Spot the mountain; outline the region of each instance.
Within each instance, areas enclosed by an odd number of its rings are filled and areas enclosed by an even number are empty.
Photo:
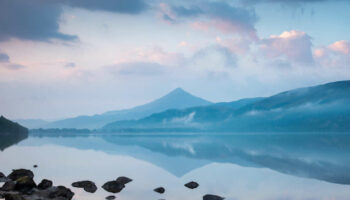
[[[0,150],[2,150],[24,139],[28,137],[28,129],[22,126],[17,123],[11,121],[2,116],[0,116]]]
[[[158,99],[146,104],[129,109],[113,111],[106,112],[102,114],[98,115],[88,116],[79,116],[74,118],[70,118],[53,122],[42,126],[42,128],[82,128],[95,129],[100,128],[109,123],[119,120],[134,120],[142,118],[150,115],[153,113],[161,112],[170,109],[181,109],[190,107],[208,105],[212,103],[199,97],[197,97],[192,95],[180,88],[177,88],[166,95]]]
[[[202,106],[192,107],[184,109],[170,109],[163,112],[153,114],[149,116],[139,120],[126,120],[116,121],[108,124],[103,127],[104,130],[112,131],[118,129],[130,128],[135,126],[139,128],[168,128],[172,127],[183,128],[191,128],[201,126],[208,122],[218,122],[222,121],[231,116],[234,111],[242,107],[261,100],[264,98],[259,97],[257,98],[250,98],[242,99],[237,101],[229,102],[224,102],[212,104],[206,106]]]
[[[215,104],[207,106],[189,108],[185,109],[174,109],[159,113],[154,114],[139,120],[127,120],[115,122],[104,127],[108,131],[133,130],[138,129],[143,131],[148,130],[163,130],[206,131],[245,132],[262,132],[309,131],[324,131],[328,132],[337,131],[350,131],[350,81],[340,81],[312,87],[301,88],[280,93],[267,98],[249,99],[241,100],[242,104],[236,102]],[[231,107],[229,105],[236,105]]]

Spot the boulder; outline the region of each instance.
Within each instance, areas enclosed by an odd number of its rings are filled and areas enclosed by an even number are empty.
[[[16,183],[15,181],[10,180],[6,182],[5,183],[1,188],[2,191],[13,191],[15,189]]]
[[[108,196],[104,199],[109,200],[113,200],[117,198],[113,195],[109,195],[111,196]]]
[[[200,185],[196,182],[192,181],[187,183],[183,186],[186,186],[187,188],[194,189],[198,187]]]
[[[23,193],[27,193],[31,191],[32,189],[36,187],[36,183],[34,182],[33,178],[26,176],[25,176],[18,178],[16,181],[15,190],[20,192]]]
[[[6,194],[5,195],[5,200],[25,200],[23,196],[21,194],[15,193],[8,193]]]
[[[96,192],[97,188],[94,182],[90,181],[86,181],[88,180],[84,181],[80,181],[72,183],[72,185],[73,187],[82,188],[87,192],[92,193]]]
[[[9,180],[1,171],[0,173],[0,183],[3,182],[7,182]]]
[[[8,175],[8,178],[14,181],[15,181],[20,178],[26,176],[30,178],[34,178],[34,175],[32,171],[25,169],[15,169],[17,170],[13,170],[11,174]]]
[[[207,194],[203,196],[203,200],[223,200],[224,198],[219,196],[210,194]]]
[[[50,199],[54,199],[54,198],[71,200],[74,195],[74,193],[69,189],[63,186],[57,186],[59,187],[54,187],[51,192],[50,192],[48,196]]]
[[[159,187],[155,189],[154,190],[154,191],[161,194],[165,192],[165,189],[163,187]]]
[[[44,179],[39,183],[37,188],[40,190],[44,190],[48,188],[52,187],[53,183],[51,180]]]
[[[133,180],[129,178],[124,176],[121,176],[119,177],[115,180],[123,184],[126,184],[132,181]]]
[[[110,181],[108,182],[107,182],[101,187],[105,190],[112,193],[119,193],[125,186],[126,185],[118,181]]]

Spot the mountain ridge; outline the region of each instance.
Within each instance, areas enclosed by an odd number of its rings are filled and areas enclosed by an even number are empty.
[[[160,113],[153,114],[149,116],[138,120],[130,121],[119,121],[109,124],[104,127],[107,131],[116,131],[125,129],[156,130],[168,130],[172,129],[185,130],[214,131],[245,132],[258,131],[256,132],[268,131],[350,131],[350,91],[350,81],[339,81],[315,86],[296,89],[283,92],[265,98],[257,99],[253,101],[234,108],[230,108],[227,103],[223,103],[224,106],[215,107],[215,104],[194,108],[168,110]]]
[[[155,100],[145,104],[128,109],[119,110],[111,111],[106,112],[99,115],[85,116],[81,116],[55,121],[38,128],[80,128],[97,129],[103,127],[104,125],[117,120],[123,120],[138,119],[153,114],[151,113],[161,112],[168,109],[179,108],[183,108],[204,105],[208,105],[212,103],[208,101],[199,97],[197,97],[187,92],[181,88],[176,88],[167,94]]]

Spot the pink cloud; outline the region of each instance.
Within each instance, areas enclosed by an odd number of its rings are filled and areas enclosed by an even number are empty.
[[[350,53],[350,44],[349,42],[345,40],[340,40],[342,41],[337,41],[327,47],[330,49],[330,50],[341,53],[347,55]]]
[[[313,53],[314,57],[319,58],[321,58],[325,56],[326,54],[326,49],[322,48],[317,48],[319,49],[315,49]]]
[[[260,46],[263,51],[264,55],[269,58],[276,58],[283,57],[293,62],[300,63],[312,63],[313,59],[311,47],[312,47],[311,37],[304,32],[295,30],[286,31],[279,35],[271,35],[269,38],[261,40],[261,44]]]
[[[315,59],[319,65],[326,67],[348,67],[350,64],[350,44],[348,41],[344,40],[340,40],[333,43],[327,46],[320,47],[314,50],[313,54]]]

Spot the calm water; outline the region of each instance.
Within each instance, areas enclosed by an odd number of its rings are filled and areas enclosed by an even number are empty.
[[[134,179],[122,192],[116,195],[117,199],[130,200],[150,199],[185,200],[200,200],[204,194],[210,193],[219,195],[231,200],[350,200],[350,135],[331,134],[327,135],[312,134],[306,135],[301,134],[257,135],[223,135],[173,134],[159,135],[99,135],[60,137],[59,136],[41,137],[31,137],[7,148],[0,152],[0,171],[8,173],[15,168],[31,168],[35,164],[39,165],[37,169],[32,169],[35,173],[35,179],[38,183],[43,177],[53,180],[55,185],[62,185],[69,186],[72,182],[86,179],[94,181],[99,187],[105,182],[116,178],[122,175]],[[100,188],[95,194],[87,193],[79,189],[73,189],[76,194],[74,200],[104,199],[109,194]],[[197,181],[201,186],[193,191],[186,188],[182,184],[192,180]],[[152,191],[157,186],[162,186],[166,188],[165,194],[158,194]]]

